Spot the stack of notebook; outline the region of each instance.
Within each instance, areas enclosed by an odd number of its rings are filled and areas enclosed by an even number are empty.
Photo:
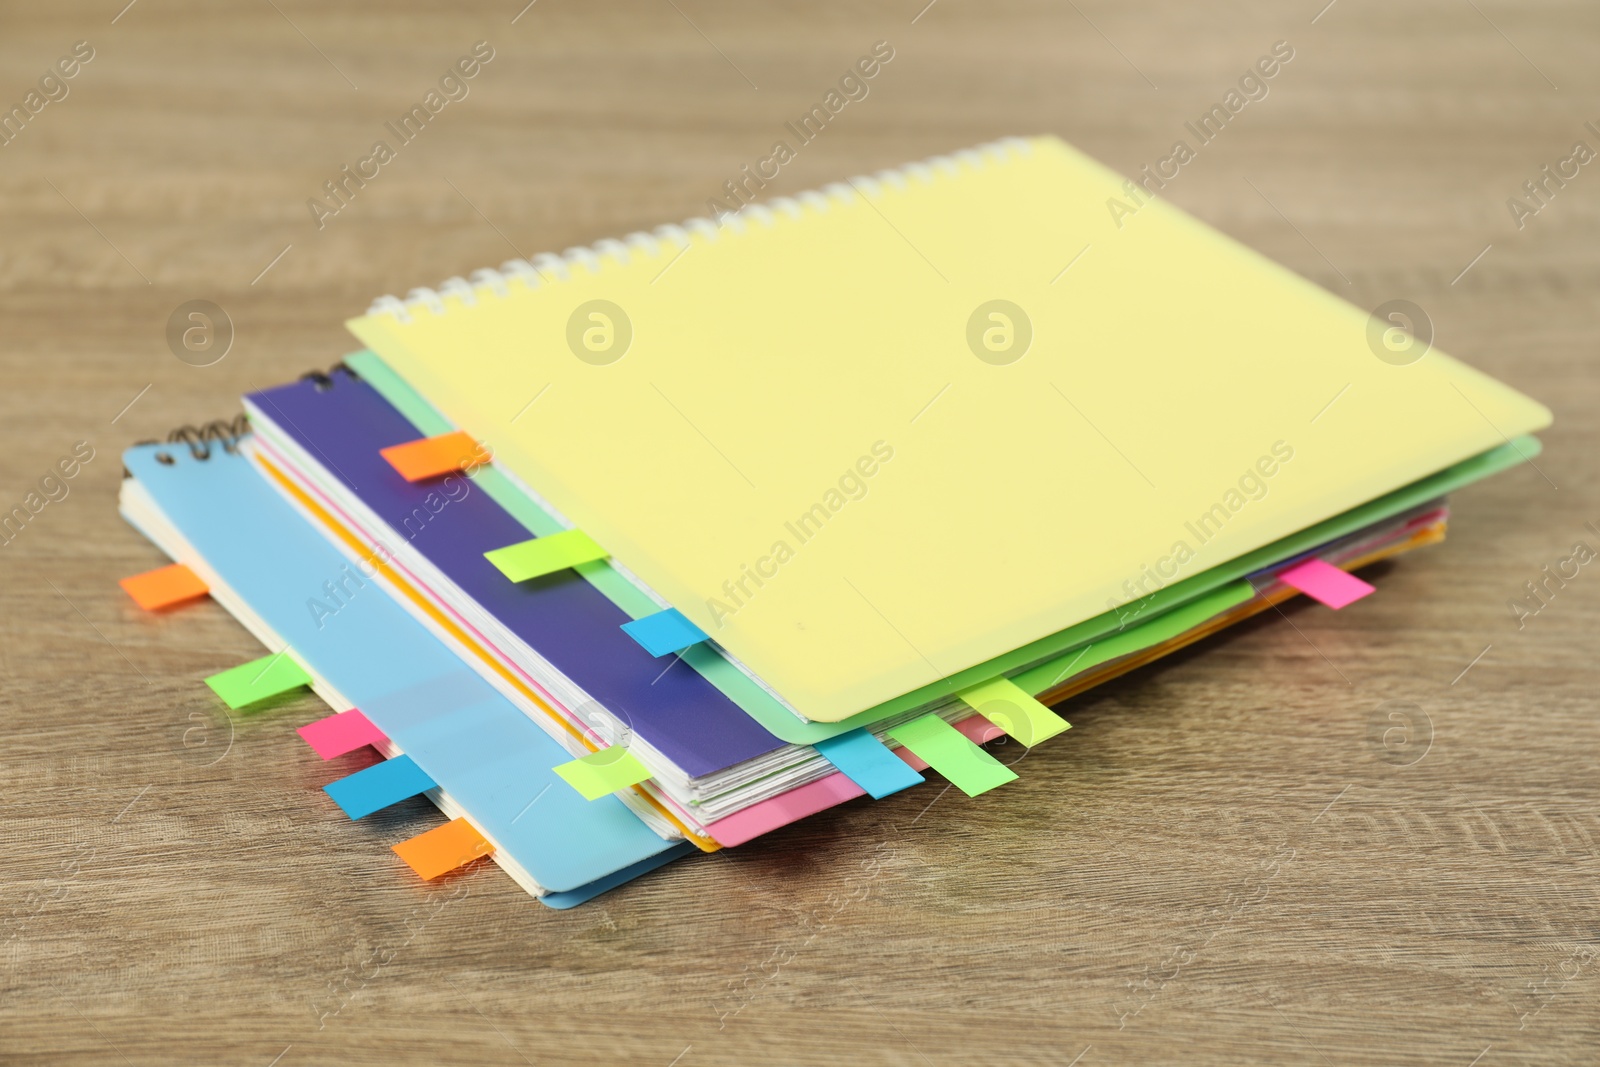
[[[366,347],[325,372],[245,397],[246,417],[128,450],[121,509],[176,564],[123,583],[153,609],[210,593],[268,647],[268,656],[207,679],[229,708],[259,708],[287,690],[309,685],[335,712],[299,731],[325,760],[371,744],[388,758],[331,782],[306,811],[357,818],[422,793],[450,820],[393,848],[425,879],[488,856],[547,905],[570,906],[685,854],[749,845],[766,832],[861,797],[881,798],[935,778],[999,805],[1018,770],[987,743],[1066,744],[1063,700],[1300,593],[1338,609],[1374,591],[1350,571],[1444,537],[1448,492],[1535,455],[1547,409],[1254,254],[1158,199],[1119,214],[1128,184],[1056,139],[1006,141],[705,219],[486,270],[377,303],[349,326]],[[1026,763],[1036,773],[1071,774],[1069,757]]]

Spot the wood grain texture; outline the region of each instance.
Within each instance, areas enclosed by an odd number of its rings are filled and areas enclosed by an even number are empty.
[[[737,4],[712,0],[602,4],[522,0],[341,4],[100,0],[0,6],[0,102],[19,101],[52,61],[86,38],[96,56],[0,155],[0,510],[10,508],[80,439],[96,457],[1,553],[0,1062],[24,1064],[904,1064],[1586,1064],[1600,1045],[1595,668],[1600,579],[1587,567],[1520,631],[1505,602],[1580,539],[1599,546],[1594,294],[1600,276],[1600,174],[1587,167],[1519,231],[1505,199],[1593,132],[1600,11],[1576,2],[1309,0]],[[1428,310],[1442,347],[1550,403],[1558,417],[1539,461],[1458,495],[1450,540],[1378,572],[1379,594],[1339,614],[1304,606],[1274,613],[1067,704],[1074,731],[1026,756],[1021,781],[972,802],[931,787],[834,811],[744,848],[678,863],[573,912],[546,911],[490,867],[438,885],[418,884],[386,846],[440,820],[420,802],[351,825],[317,791],[332,774],[292,734],[322,710],[311,697],[225,729],[200,679],[261,651],[215,604],[144,616],[115,583],[163,560],[115,514],[120,448],[184,422],[232,415],[239,394],[329,364],[354,345],[340,324],[376,295],[692,215],[879,39],[897,51],[870,89],[784,169],[772,192],[790,192],[1011,133],[1055,132],[1127,173],[1156,160],[1279,39],[1296,57],[1164,192],[1173,202],[1363,306],[1406,297]],[[473,85],[320,231],[305,204],[479,39],[497,52]],[[166,317],[191,298],[220,303],[238,331],[227,358],[197,369],[168,352]],[[215,741],[202,765],[182,734],[207,723]],[[1411,747],[1381,734],[1411,704]]]

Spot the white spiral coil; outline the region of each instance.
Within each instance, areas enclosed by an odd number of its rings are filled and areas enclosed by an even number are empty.
[[[885,194],[885,187],[899,192],[910,188],[912,183],[931,184],[941,176],[955,177],[965,168],[976,169],[1031,155],[1032,144],[1024,138],[1009,137],[971,148],[828,185],[823,188],[744,205],[738,211],[723,213],[717,221],[703,216],[657,227],[652,233],[635,232],[622,239],[605,238],[589,246],[572,247],[560,254],[544,253],[471,272],[470,278],[451,277],[434,288],[412,288],[404,298],[382,295],[371,303],[367,315],[388,315],[402,324],[411,321],[414,312],[425,310],[437,315],[446,312],[445,296],[453,296],[469,307],[485,296],[507,297],[512,279],[529,288],[570,279],[578,268],[598,274],[609,260],[624,266],[637,254],[659,259],[663,254],[675,256],[694,242],[695,234],[709,242],[721,239],[725,234],[744,235],[754,228],[770,230],[783,220],[800,220],[808,210],[821,213],[861,196],[872,200]]]

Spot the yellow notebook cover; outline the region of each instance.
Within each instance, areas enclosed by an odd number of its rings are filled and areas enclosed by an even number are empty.
[[[833,722],[982,662],[1303,528],[1550,422],[1546,408],[1440,352],[1387,335],[1383,323],[1159,200],[1131,196],[1123,179],[1054,138],[1013,139],[741,211],[524,262],[379,303],[350,328],[458,425],[490,445],[498,465],[549,503],[807,719]]]

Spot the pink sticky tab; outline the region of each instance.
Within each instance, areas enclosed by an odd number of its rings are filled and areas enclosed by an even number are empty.
[[[1339,609],[1374,592],[1375,587],[1343,570],[1320,559],[1311,559],[1279,574],[1281,580],[1330,608]]]
[[[298,729],[300,736],[325,760],[350,752],[365,745],[376,745],[386,741],[386,736],[357,709],[341,712]]]

